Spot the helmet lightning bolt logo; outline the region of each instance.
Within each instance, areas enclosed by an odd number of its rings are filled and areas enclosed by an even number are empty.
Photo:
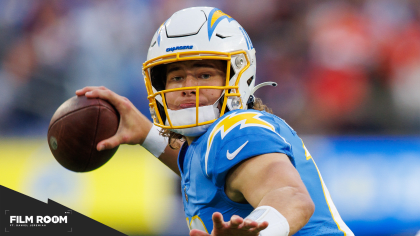
[[[213,140],[217,133],[221,133],[221,140],[232,130],[236,127],[240,125],[240,129],[248,127],[260,127],[268,129],[275,132],[274,126],[267,122],[259,118],[264,114],[253,112],[244,112],[238,113],[236,112],[227,116],[216,125],[211,132],[207,142],[207,148],[205,157],[205,161],[206,175],[208,175],[207,170],[208,157],[210,152],[210,150]]]
[[[157,31],[157,39],[158,45],[160,48],[161,34],[162,30],[164,27],[167,21],[167,20],[163,23],[162,24]]]
[[[221,20],[226,19],[230,22],[235,19],[224,13],[220,10],[216,8],[215,8],[210,12],[207,26],[208,28],[208,32],[209,42],[215,29]]]

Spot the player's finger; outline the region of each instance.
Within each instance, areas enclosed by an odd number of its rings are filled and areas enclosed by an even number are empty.
[[[267,221],[262,222],[258,223],[258,225],[255,229],[255,232],[259,232],[267,228],[269,224]]]
[[[210,236],[210,234],[206,233],[206,232],[195,229],[194,229],[192,230],[191,230],[189,235],[192,236]]]
[[[222,214],[218,212],[214,212],[216,213],[213,213],[212,218],[215,230],[216,229],[220,229],[224,227],[224,222]]]
[[[243,222],[243,218],[240,217],[236,215],[233,215],[230,220],[229,223],[229,228],[238,228],[240,224],[241,225]]]
[[[121,138],[117,135],[115,135],[110,138],[103,140],[98,143],[96,148],[97,148],[98,151],[102,151],[102,150],[115,148],[117,146],[121,144]]]
[[[106,89],[94,89],[96,90],[89,91],[85,93],[85,96],[89,98],[98,98],[103,99],[108,101],[113,105],[114,105],[116,109],[120,112],[124,110],[125,110],[126,107],[124,105],[130,102],[125,98],[118,95],[114,92],[110,90]]]
[[[258,222],[250,220],[251,219],[245,219],[241,228],[241,229],[248,230],[253,228],[257,228],[258,224]]]
[[[80,96],[85,95],[86,92],[91,91],[97,89],[105,90],[107,89],[103,86],[87,86],[83,88],[75,91],[76,95]]]

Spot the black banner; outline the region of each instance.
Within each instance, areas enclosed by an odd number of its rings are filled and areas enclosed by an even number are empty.
[[[126,235],[120,232],[94,220],[68,208],[48,198],[48,204],[0,185],[0,235],[10,236],[21,235],[69,235],[67,236],[79,235]]]

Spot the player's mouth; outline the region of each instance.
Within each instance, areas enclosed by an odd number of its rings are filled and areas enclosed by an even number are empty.
[[[195,101],[194,103],[183,103],[179,105],[180,110],[181,109],[184,109],[193,107],[197,106],[196,105]],[[201,104],[201,102],[199,105],[200,107],[204,105],[205,104]]]

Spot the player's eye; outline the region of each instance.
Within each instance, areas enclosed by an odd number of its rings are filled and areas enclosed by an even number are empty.
[[[200,78],[205,79],[210,79],[211,77],[211,75],[209,74],[205,74],[207,73],[203,74],[200,76]]]
[[[182,80],[182,77],[180,76],[176,76],[172,78],[172,82],[173,81],[177,82]]]

